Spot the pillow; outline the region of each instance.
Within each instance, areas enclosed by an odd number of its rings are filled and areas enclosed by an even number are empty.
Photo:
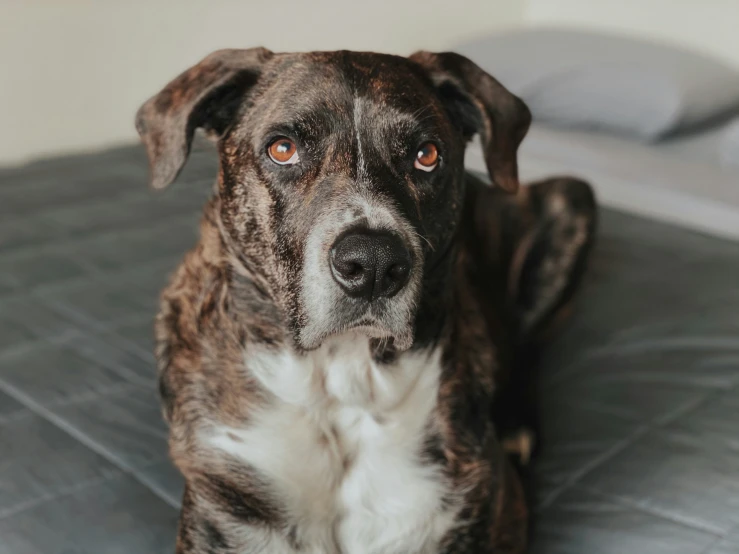
[[[719,146],[720,150],[721,162],[728,166],[733,166],[739,168],[739,116],[730,123],[722,134],[721,141]]]
[[[573,128],[600,129],[653,141],[671,133],[698,125],[739,107],[739,72],[717,60],[698,53],[648,41],[611,35],[560,29],[532,29],[512,32],[471,41],[458,47],[457,51],[469,57],[527,103],[536,120]]]

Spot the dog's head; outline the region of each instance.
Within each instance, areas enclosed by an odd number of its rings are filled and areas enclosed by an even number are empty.
[[[277,54],[261,49],[217,51],[181,75],[141,107],[136,123],[150,158],[152,185],[160,189],[173,181],[186,161],[195,129],[202,128],[217,138],[220,162],[218,189],[222,230],[234,253],[267,279],[301,349],[317,348],[328,336],[352,329],[375,338],[392,338],[399,350],[412,346],[414,320],[424,279],[446,263],[460,218],[465,186],[463,160],[466,143],[475,134],[480,134],[492,183],[512,193],[518,187],[516,151],[528,127],[531,115],[524,104],[468,59],[453,53],[418,52],[409,58],[368,53],[336,52]]]

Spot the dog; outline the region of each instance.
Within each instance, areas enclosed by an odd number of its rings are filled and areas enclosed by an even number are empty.
[[[516,154],[532,119],[525,104],[470,60],[455,53],[418,52],[409,57],[353,52],[276,53],[259,48],[217,51],[176,78],[140,108],[135,122],[150,160],[151,185],[158,190],[173,182],[186,161],[196,128],[216,141],[219,165],[214,194],[205,207],[199,242],[184,258],[163,293],[155,327],[156,352],[164,416],[170,427],[170,454],[186,482],[176,548],[178,554],[237,553],[415,554],[520,553],[526,550],[529,516],[522,477],[535,440],[534,359],[545,337],[570,304],[594,237],[596,210],[591,186],[574,178],[554,178],[519,188]],[[475,134],[480,137],[491,184],[464,171],[464,149]]]

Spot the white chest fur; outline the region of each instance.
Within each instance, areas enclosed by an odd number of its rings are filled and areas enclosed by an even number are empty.
[[[372,361],[367,339],[353,334],[335,339],[307,356],[273,352],[249,353],[247,368],[274,395],[272,403],[255,415],[248,428],[215,427],[206,439],[215,448],[244,461],[265,476],[296,527],[297,538],[306,552],[356,554],[431,553],[452,524],[455,514],[441,504],[447,488],[438,468],[421,459],[422,443],[437,400],[440,371],[440,352],[402,354],[394,365],[379,366]],[[264,552],[291,552],[285,542],[275,537],[275,545]]]

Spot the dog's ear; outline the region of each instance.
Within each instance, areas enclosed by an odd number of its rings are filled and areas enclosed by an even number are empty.
[[[475,133],[480,135],[489,176],[493,184],[508,192],[514,192],[518,189],[517,150],[529,127],[531,120],[530,111],[523,101],[511,93],[496,80],[467,58],[452,52],[435,53],[420,51],[410,56],[411,60],[421,65],[430,76],[441,98],[455,123],[459,124],[466,139],[470,140]]]
[[[150,164],[151,185],[157,189],[165,187],[174,181],[187,159],[195,130],[200,127],[220,137],[232,122],[235,113],[242,102],[246,91],[256,83],[263,64],[274,54],[263,47],[243,50],[233,49],[216,51],[171,81],[163,90],[143,104],[136,115],[136,128],[146,148]]]

